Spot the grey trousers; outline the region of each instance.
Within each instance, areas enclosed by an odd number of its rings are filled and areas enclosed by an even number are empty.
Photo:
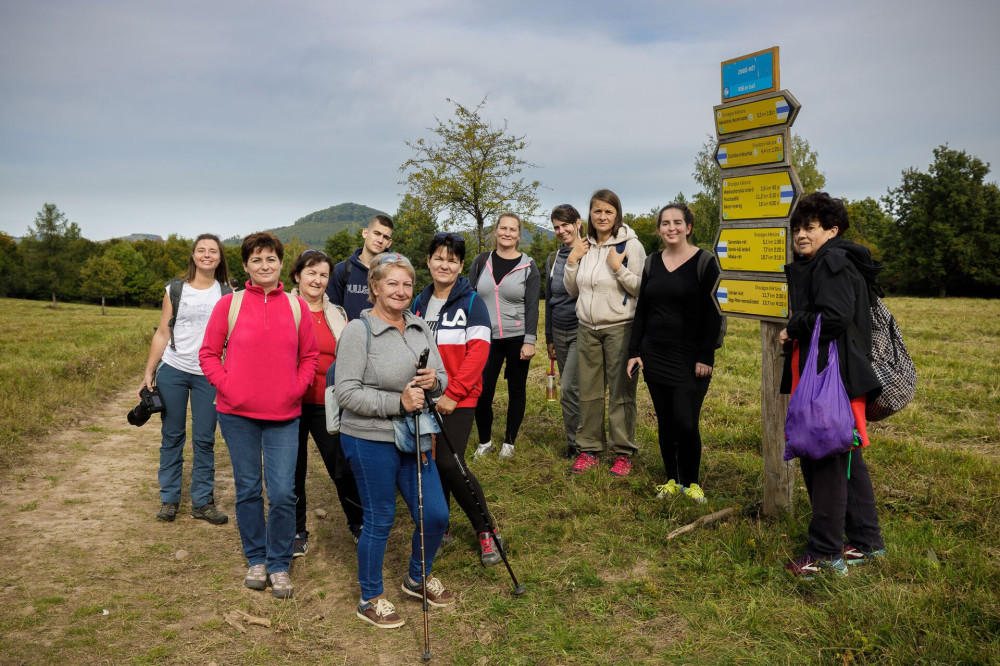
[[[578,370],[577,329],[565,329],[553,328],[553,343],[560,375],[560,403],[568,447],[572,448],[576,446],[576,435],[580,420]]]

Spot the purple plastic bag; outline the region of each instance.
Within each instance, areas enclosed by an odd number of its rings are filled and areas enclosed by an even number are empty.
[[[829,342],[828,361],[824,371],[817,373],[817,359],[822,316],[818,315],[812,336],[808,356],[798,384],[790,400],[785,427],[786,446],[783,459],[787,461],[798,456],[816,460],[850,451],[854,437],[854,418],[849,399],[840,376],[838,351],[835,339]]]

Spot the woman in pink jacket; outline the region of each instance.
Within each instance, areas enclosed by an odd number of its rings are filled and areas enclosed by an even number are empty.
[[[249,569],[243,583],[250,589],[263,590],[269,584],[276,598],[291,598],[294,589],[288,575],[295,531],[295,507],[294,478],[298,445],[298,426],[302,397],[315,377],[319,353],[313,326],[300,320],[310,309],[301,298],[284,293],[280,278],[284,247],[279,239],[266,231],[245,237],[240,251],[249,279],[245,291],[223,297],[214,308],[207,327],[199,357],[203,373],[217,391],[218,422],[230,453],[236,496],[235,505],[238,527]],[[267,489],[269,510],[265,520],[262,481]]]

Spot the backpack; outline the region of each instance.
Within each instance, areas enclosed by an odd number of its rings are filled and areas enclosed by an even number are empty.
[[[703,281],[706,270],[708,266],[716,256],[710,252],[701,250],[698,256],[698,260],[696,270],[699,283]],[[718,337],[714,348],[718,349],[722,347],[728,326],[728,319],[724,314],[721,318],[721,323]],[[648,280],[652,259],[657,253],[655,252],[646,257],[643,270],[643,278]]]
[[[882,392],[876,399],[866,404],[866,420],[871,421],[883,420],[904,408],[915,395],[917,376],[914,364],[907,350],[900,330],[896,321],[880,297],[880,288],[870,284],[869,291],[871,316],[872,344],[868,356],[876,376],[882,384]],[[848,327],[848,332],[861,349],[865,349],[858,329],[853,323]]]
[[[324,399],[326,422],[326,429],[329,434],[339,434],[340,428],[340,414],[341,410],[336,397],[335,388],[335,377],[336,359],[328,369],[326,375],[326,385],[324,393]],[[366,357],[370,354],[371,332],[368,322],[362,317],[360,319],[365,326],[367,334],[366,343]]]
[[[181,297],[183,285],[186,280],[178,279],[170,281],[167,285],[169,298],[172,308],[172,316],[168,323],[170,338],[170,346],[173,351],[176,351],[174,332],[174,328]],[[233,293],[233,289],[227,284],[220,283],[221,295],[225,295]]]

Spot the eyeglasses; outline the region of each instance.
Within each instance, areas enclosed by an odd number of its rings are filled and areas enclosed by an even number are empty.
[[[434,234],[434,239],[443,240],[450,239],[461,245],[465,246],[465,238],[461,235],[457,233],[451,232],[438,232]]]
[[[396,253],[385,253],[385,255],[380,259],[376,265],[380,265],[388,263],[403,263],[409,265],[411,262],[403,255]]]

